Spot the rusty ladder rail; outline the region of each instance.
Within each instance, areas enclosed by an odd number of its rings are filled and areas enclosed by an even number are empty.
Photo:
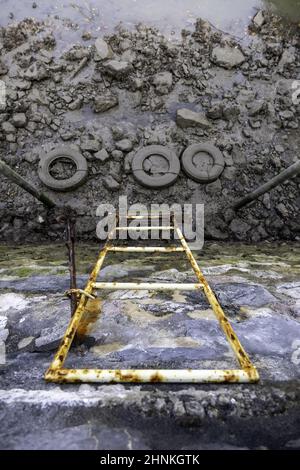
[[[59,348],[50,366],[45,375],[45,379],[50,382],[63,383],[86,383],[90,382],[109,383],[119,383],[132,382],[145,383],[152,382],[187,383],[226,383],[230,382],[249,383],[256,383],[259,379],[259,374],[240,342],[208,282],[201,271],[173,215],[172,219],[173,225],[169,226],[130,227],[131,230],[160,230],[171,229],[175,231],[181,243],[181,247],[117,247],[112,245],[112,234],[116,231],[128,230],[128,227],[116,227],[112,230],[104,247],[100,252],[97,261],[79,301],[75,313],[71,319]],[[141,289],[158,290],[203,290],[230,345],[241,368],[224,370],[168,369],[129,369],[123,370],[87,369],[66,369],[64,364],[82,318],[88,299],[95,294],[96,290],[104,289],[111,290],[127,289],[137,290]],[[98,275],[103,265],[106,255],[110,252],[158,252],[162,253],[179,252],[184,252],[190,262],[199,283],[190,284],[162,283],[135,283],[97,282]],[[128,216],[127,219],[160,218],[156,216]]]

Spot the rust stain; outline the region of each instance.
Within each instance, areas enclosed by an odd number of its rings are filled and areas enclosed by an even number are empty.
[[[151,383],[164,382],[164,380],[163,375],[158,372],[157,372],[150,377],[150,381]]]
[[[79,340],[84,338],[90,331],[93,325],[98,319],[101,312],[101,299],[98,298],[94,299],[88,299],[86,305],[77,330],[77,336]]]
[[[229,370],[225,370],[224,373],[224,379],[225,381],[230,383],[234,383],[238,382],[238,379],[236,375],[234,374]]]
[[[69,332],[70,333],[66,335],[67,340],[68,339],[71,339],[75,333],[75,329],[74,328]]]
[[[69,382],[76,383],[99,381],[107,381],[111,383],[122,382],[140,383],[145,382],[155,383],[169,381],[174,382],[182,380],[186,375],[182,376],[180,370],[173,374],[168,370],[166,375],[163,371],[152,370],[147,372],[138,370],[123,370],[67,369],[62,368],[75,335],[83,337],[88,333],[92,325],[98,318],[101,311],[101,302],[99,298],[91,299],[86,296],[81,296],[79,304],[70,322],[65,335],[51,365],[45,375],[46,381],[65,383]],[[235,354],[243,370],[201,371],[198,375],[196,369],[186,369],[191,375],[186,381],[199,382],[225,382],[229,383],[240,382],[249,382],[253,383],[259,381],[259,375],[239,341],[216,296],[201,271],[181,231],[177,225],[173,214],[174,227],[181,242],[182,248],[190,262],[192,267],[217,318],[221,327]],[[100,252],[96,263],[85,289],[86,294],[93,295],[95,284],[99,272],[104,262],[105,256],[112,246],[110,242],[113,229],[104,248]],[[113,286],[118,287],[118,283],[114,281]],[[140,280],[136,285],[143,284]]]
[[[112,372],[114,372],[116,379],[118,379],[120,381],[128,382],[141,383],[142,381],[142,380],[137,373],[128,373],[124,374],[121,370],[116,370]]]

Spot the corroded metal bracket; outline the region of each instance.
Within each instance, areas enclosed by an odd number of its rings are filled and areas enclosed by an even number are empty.
[[[89,293],[82,289],[75,288],[77,289],[70,289],[65,292],[65,294],[68,298],[69,297],[73,294],[75,294],[77,298],[80,298],[81,295],[85,296],[92,300],[93,300],[97,297],[96,296]]]
[[[101,251],[78,304],[77,308],[68,326],[61,344],[50,366],[45,375],[45,379],[50,382],[65,383],[99,382],[104,383],[135,382],[140,383],[155,382],[184,383],[223,383],[227,382],[252,383],[259,381],[259,374],[241,344],[215,295],[199,267],[174,217],[172,217],[172,230],[176,232],[181,243],[181,247],[177,248],[149,247],[112,247],[112,234],[117,230],[125,230],[125,227],[115,227],[109,236],[107,242]],[[119,289],[184,290],[203,290],[236,357],[242,369],[218,370],[203,370],[187,369],[171,370],[154,369],[118,370],[88,369],[70,369],[64,368],[64,363],[83,316],[88,299],[93,296],[97,289],[115,290]],[[117,251],[136,252],[185,252],[198,280],[197,284],[151,283],[137,283],[97,282],[97,278],[108,252],[119,252]],[[151,226],[146,229],[165,229],[166,227]],[[136,231],[142,228],[136,226]],[[127,218],[136,218],[132,216]]]

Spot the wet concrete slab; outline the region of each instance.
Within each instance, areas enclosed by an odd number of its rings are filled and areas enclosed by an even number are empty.
[[[38,282],[44,288],[37,292],[33,276],[7,280],[8,272],[1,272],[5,280],[0,289],[0,316],[6,319],[3,328],[9,331],[6,340],[6,364],[0,368],[0,410],[2,418],[1,448],[39,448],[100,449],[126,448],[159,449],[163,447],[180,448],[296,448],[299,437],[300,323],[297,313],[299,268],[298,247],[294,244],[292,257],[281,256],[286,247],[277,248],[277,254],[268,246],[250,250],[241,263],[241,253],[247,251],[244,246],[223,247],[214,245],[213,256],[210,247],[198,256],[240,340],[259,371],[261,379],[257,385],[180,385],[174,384],[130,385],[62,385],[48,384],[42,379],[70,319],[69,301],[60,295],[67,282],[66,275],[43,274]],[[66,363],[67,367],[124,368],[233,368],[238,366],[211,309],[201,293],[172,292],[121,291],[107,293],[93,305],[92,316],[82,318],[80,342],[71,349]],[[104,270],[108,279],[128,280],[132,274],[138,280],[190,282],[194,275],[183,262],[174,268],[173,258],[158,255],[157,264],[148,257],[125,261],[122,256]],[[87,260],[80,267],[82,282],[86,277],[85,271],[90,264]],[[24,267],[30,259],[30,248],[22,254]],[[42,256],[44,269],[52,264]],[[181,438],[172,442],[173,429]],[[146,276],[140,277],[143,265],[147,267]],[[63,445],[60,437],[66,435]]]

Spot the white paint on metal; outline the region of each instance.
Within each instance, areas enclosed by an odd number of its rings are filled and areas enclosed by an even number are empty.
[[[165,253],[180,252],[184,252],[184,249],[181,247],[111,247],[108,251],[114,252],[143,253],[143,252],[148,253]]]
[[[96,282],[92,285],[96,289],[103,290],[107,289],[108,290],[177,290],[186,291],[202,289],[203,285],[199,283],[194,284],[190,283],[179,283],[181,284],[175,283],[129,283],[107,282]]]
[[[83,295],[70,322],[63,339],[54,359],[45,375],[46,380],[52,382],[96,382],[105,383],[128,382],[149,383],[156,382],[179,383],[229,383],[233,382],[246,383],[253,383],[259,381],[259,374],[241,345],[213,292],[195,260],[181,231],[173,218],[174,227],[134,227],[133,230],[166,229],[176,230],[183,248],[199,281],[197,284],[151,283],[98,283],[96,280],[107,253],[112,250],[111,240],[113,229],[104,248],[100,253],[93,271],[88,281],[84,292],[90,295],[94,295],[95,289],[156,290],[186,290],[203,289],[206,296],[211,305],[223,331],[241,365],[242,370],[197,370],[193,369],[171,370],[111,370],[89,369],[63,369],[63,365],[67,357],[68,352],[80,323],[84,311],[87,298]],[[129,230],[125,227],[119,227],[115,230]]]
[[[168,369],[161,369],[113,370],[81,369],[73,370],[62,369],[57,374],[58,381],[83,382],[88,382],[109,383],[113,382],[122,383],[138,382],[145,383],[149,382],[182,383],[212,383],[232,382],[247,383],[251,382],[249,375],[244,370],[205,370],[183,369],[176,370]]]

